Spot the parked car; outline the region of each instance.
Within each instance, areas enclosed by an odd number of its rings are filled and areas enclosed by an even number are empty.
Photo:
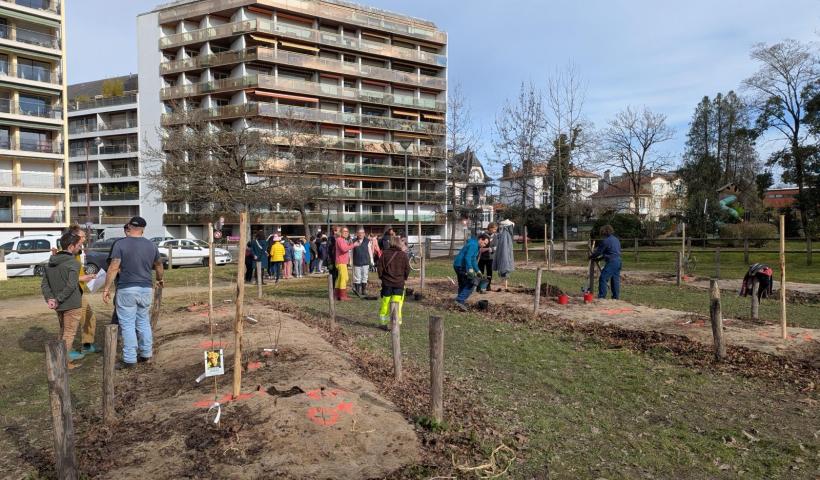
[[[8,277],[38,275],[43,275],[48,260],[54,251],[59,250],[59,235],[49,234],[42,235],[32,235],[17,237],[6,243],[0,245],[0,249],[4,250],[4,254]]]
[[[158,244],[166,240],[174,240],[174,237],[151,237],[153,238],[148,239],[155,244],[159,245]]]
[[[95,241],[91,247],[85,250],[85,272],[91,274],[97,273],[102,270],[107,270],[108,266],[108,258],[114,243],[118,240],[125,237],[119,237]],[[160,252],[164,266],[167,265],[167,255]]]
[[[160,253],[169,256],[169,249],[173,250],[171,256],[173,263],[173,267],[188,265],[196,265],[207,266],[209,253],[208,244],[200,240],[182,239],[162,240],[158,246]],[[226,249],[216,248],[215,251],[214,261],[215,265],[224,265],[231,262],[232,259],[230,253]]]

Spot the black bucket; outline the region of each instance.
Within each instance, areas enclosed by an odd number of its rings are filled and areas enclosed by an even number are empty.
[[[489,301],[487,300],[481,300],[477,302],[478,309],[482,311],[484,311],[488,310],[489,306]]]

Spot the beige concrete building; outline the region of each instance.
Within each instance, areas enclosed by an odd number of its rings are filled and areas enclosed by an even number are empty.
[[[58,233],[71,220],[68,213],[66,103],[64,3],[56,0],[0,0],[0,242],[22,234],[45,233]]]

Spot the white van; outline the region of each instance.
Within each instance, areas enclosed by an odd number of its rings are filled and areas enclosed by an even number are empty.
[[[9,277],[22,276],[42,276],[48,260],[52,254],[52,249],[59,250],[59,235],[46,234],[42,235],[31,235],[16,237],[0,246],[3,251],[8,275]]]

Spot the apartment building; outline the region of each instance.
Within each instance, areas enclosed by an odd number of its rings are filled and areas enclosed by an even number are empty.
[[[133,216],[140,214],[140,193],[138,119],[138,76],[135,74],[70,85],[68,89],[69,178],[70,214],[73,221],[85,225],[96,231],[109,227],[121,226]]]
[[[59,233],[67,224],[69,218],[67,210],[68,192],[65,178],[68,166],[65,151],[65,71],[64,14],[61,2],[54,0],[0,0],[0,242],[18,235],[38,233]]]
[[[325,198],[318,199],[308,216],[311,224],[323,225],[328,218],[334,223],[380,230],[387,224],[402,225],[406,219],[414,236],[420,223],[425,235],[443,235],[446,223],[444,138],[446,107],[446,35],[430,22],[337,0],[190,0],[168,4],[138,18],[140,132],[145,134],[149,144],[159,144],[157,130],[174,123],[173,109],[200,110],[219,126],[248,127],[277,131],[288,117],[314,124],[328,150],[326,164],[317,168],[316,179],[329,185]],[[197,205],[165,204],[158,200],[155,207],[143,206],[150,234],[199,238],[214,215]],[[251,212],[250,219],[255,228],[281,227],[284,232],[303,234],[299,215],[274,206]],[[404,211],[405,174],[410,208]],[[229,231],[237,220],[226,214]]]

